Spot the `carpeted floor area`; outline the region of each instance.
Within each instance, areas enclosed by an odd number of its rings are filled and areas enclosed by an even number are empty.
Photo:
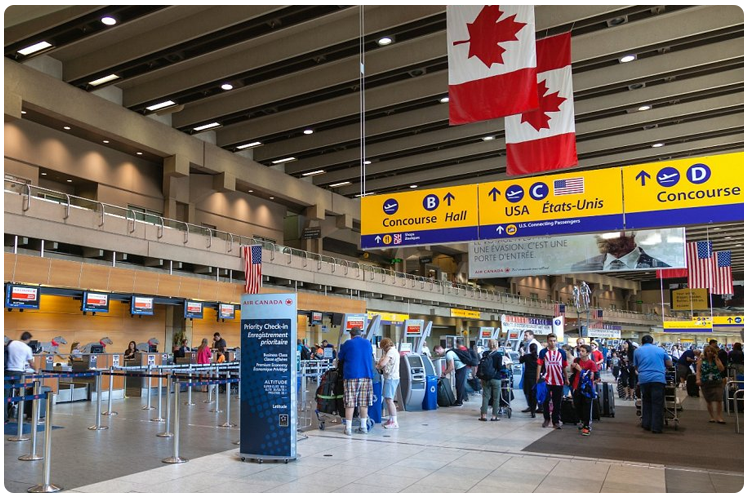
[[[583,437],[574,425],[565,425],[562,430],[555,430],[527,447],[522,451],[584,457],[603,458],[641,463],[646,462],[668,466],[690,467],[715,470],[736,471],[741,472],[744,468],[743,436],[735,433],[732,417],[727,417],[727,425],[708,423],[708,414],[704,411],[685,410],[679,416],[679,428],[676,432],[671,424],[662,434],[655,434],[641,429],[633,407],[616,407],[615,418],[605,418],[594,422],[591,436]],[[710,436],[712,447],[706,448],[706,436]]]

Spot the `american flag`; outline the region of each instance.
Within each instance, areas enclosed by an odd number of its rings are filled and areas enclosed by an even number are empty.
[[[731,260],[731,251],[719,251],[714,253],[714,271],[713,269],[714,283],[712,293],[720,295],[729,294],[734,294],[732,281]]]
[[[565,304],[557,303],[554,306],[554,310],[553,317],[564,317],[565,315]]]
[[[714,264],[712,249],[712,243],[709,241],[700,241],[698,242],[691,242],[687,243],[686,251],[688,270],[688,288],[694,289],[697,288],[711,288]]]
[[[576,178],[572,178],[557,180],[554,181],[553,187],[555,196],[575,194],[580,194],[584,193],[584,177],[578,177]]]
[[[245,292],[248,294],[258,294],[259,292],[262,281],[262,244],[243,247],[245,268]]]

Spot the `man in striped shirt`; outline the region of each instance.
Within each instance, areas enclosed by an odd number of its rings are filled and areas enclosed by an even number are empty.
[[[551,421],[556,429],[561,429],[562,425],[560,412],[563,394],[563,387],[567,382],[568,378],[567,374],[568,370],[567,357],[564,351],[556,347],[556,336],[550,333],[547,337],[547,347],[540,351],[537,368],[537,380],[539,383],[542,371],[544,371],[543,377],[547,387],[547,395],[543,404],[543,410],[544,418],[543,427],[548,427]],[[552,404],[552,411],[550,411],[550,401]]]

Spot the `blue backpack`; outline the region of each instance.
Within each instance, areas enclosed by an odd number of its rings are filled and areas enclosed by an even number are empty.
[[[582,395],[588,398],[593,399],[597,398],[596,388],[591,378],[591,370],[585,370],[580,374],[579,385],[579,389]]]

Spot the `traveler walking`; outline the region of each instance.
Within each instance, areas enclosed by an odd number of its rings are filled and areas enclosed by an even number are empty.
[[[729,368],[733,368],[738,375],[744,375],[744,354],[742,350],[742,344],[738,342],[735,342],[732,349],[728,354]]]
[[[487,421],[487,412],[489,403],[492,402],[492,417],[489,421],[498,421],[500,408],[499,404],[501,388],[501,371],[503,368],[503,356],[498,350],[498,343],[496,339],[490,339],[487,344],[488,350],[484,352],[478,367],[477,373],[482,385],[482,402],[479,421]]]
[[[521,411],[524,413],[530,413],[531,418],[535,418],[538,404],[537,403],[535,386],[537,379],[538,353],[536,345],[530,343],[529,348],[529,352],[525,354],[521,357],[519,362],[524,365],[523,382],[523,390],[527,403],[527,408]]]
[[[557,348],[556,344],[557,340],[555,335],[549,334],[547,337],[547,347],[543,349],[539,354],[536,381],[538,382],[545,381],[547,386],[547,395],[543,404],[543,410],[544,418],[543,427],[548,427],[551,420],[554,427],[558,429],[562,429],[561,414],[560,416],[563,391],[563,387],[567,382],[567,371],[568,366],[566,353],[562,350]],[[550,402],[552,405],[552,411],[550,411]]]
[[[723,400],[723,380],[722,373],[726,368],[720,359],[717,350],[712,344],[705,346],[703,354],[696,363],[697,371],[696,377],[706,403],[710,418],[709,423],[715,423],[724,424],[722,404]]]
[[[641,339],[642,345],[634,351],[633,366],[638,373],[642,402],[642,410],[641,425],[643,429],[656,433],[661,433],[664,421],[664,410],[666,378],[666,368],[672,368],[672,358],[665,351],[653,344],[653,337],[645,335]]]
[[[399,428],[397,418],[397,410],[394,401],[395,396],[400,380],[400,356],[393,341],[389,338],[383,338],[380,343],[380,347],[383,353],[382,358],[378,361],[376,368],[382,372],[384,378],[383,387],[383,399],[385,400],[389,416],[388,420],[382,426],[387,429],[395,429]]]
[[[343,364],[344,401],[346,424],[344,433],[350,436],[352,432],[352,425],[354,409],[357,406],[359,413],[360,425],[356,432],[365,434],[369,433],[367,425],[367,412],[373,398],[373,368],[372,345],[362,337],[360,329],[355,327],[350,330],[351,339],[339,347],[338,362]]]
[[[698,349],[688,349],[678,358],[677,365],[677,375],[680,381],[681,387],[685,388],[688,376],[693,373],[692,366],[699,357],[701,353]]]
[[[600,375],[599,366],[590,358],[589,353],[591,347],[585,344],[578,347],[579,357],[575,359],[572,366],[573,372],[572,384],[573,392],[573,403],[578,417],[582,436],[589,436],[591,429],[590,424],[593,417],[593,398],[595,394],[595,389],[594,385],[600,381]]]

